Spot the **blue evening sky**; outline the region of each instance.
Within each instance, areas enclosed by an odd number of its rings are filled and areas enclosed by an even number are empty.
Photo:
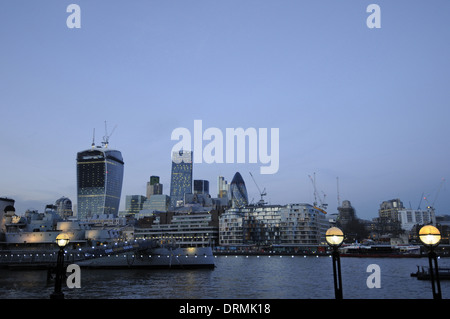
[[[261,189],[266,188],[268,201],[273,204],[313,202],[313,186],[308,176],[316,173],[317,189],[326,194],[330,213],[337,212],[336,176],[340,185],[340,198],[350,200],[360,218],[375,218],[381,201],[400,198],[407,207],[417,208],[423,192],[433,202],[443,178],[450,178],[450,106],[450,4],[448,0],[425,1],[339,0],[173,0],[165,1],[47,0],[37,1],[3,0],[0,5],[0,195],[15,199],[18,214],[31,207],[43,211],[44,205],[66,195],[76,204],[76,153],[90,147],[94,127],[97,145],[101,143],[106,119],[109,132],[117,125],[110,139],[110,146],[122,152],[125,164],[121,209],[126,195],[144,194],[150,175],[160,175],[165,194],[169,194],[171,164],[172,130],[184,126],[193,133],[194,120],[202,120],[203,128],[277,128],[280,132],[280,165],[276,175],[260,175],[260,164],[194,164],[194,179],[209,179],[212,195],[217,194],[217,176],[222,175],[230,182],[236,170],[241,173],[246,183],[250,200],[259,200],[258,191],[248,172],[253,174]],[[450,213],[450,186],[445,181],[435,204],[438,214]],[[81,29],[68,29],[66,7],[73,2],[81,7]],[[373,2],[381,7],[381,29],[368,29],[366,7]]]

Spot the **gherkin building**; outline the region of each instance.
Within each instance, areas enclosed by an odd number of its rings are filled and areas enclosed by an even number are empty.
[[[236,172],[230,185],[231,198],[233,207],[243,207],[248,205],[248,196],[244,180],[239,172]]]

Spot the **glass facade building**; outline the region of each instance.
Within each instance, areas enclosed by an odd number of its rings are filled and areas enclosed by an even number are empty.
[[[159,195],[163,193],[163,186],[164,185],[160,184],[160,180],[159,176],[151,176],[149,182],[147,182],[147,187],[146,196],[148,200],[152,195],[158,194]]]
[[[220,216],[219,231],[220,245],[225,246],[265,246],[276,245],[287,246],[318,245],[325,241],[325,233],[329,226],[324,213],[307,204],[290,204],[288,205],[278,205],[250,206],[230,209]]]
[[[170,194],[171,206],[175,207],[179,206],[180,202],[184,202],[184,194],[192,194],[193,162],[193,153],[190,151],[185,151],[181,150],[172,153],[172,160],[171,183]]]
[[[78,211],[77,215],[79,219],[84,219],[94,215],[111,214],[117,216],[119,209],[123,178],[124,164],[122,156],[120,151],[107,149],[102,147],[94,148],[77,153],[77,195]]]
[[[136,214],[143,210],[143,206],[147,198],[145,196],[139,195],[127,195],[125,199],[125,210],[127,214]]]
[[[230,191],[230,186],[224,178],[223,176],[219,176],[218,179],[218,187],[217,185],[218,191],[218,198],[228,197],[228,195]]]
[[[194,180],[194,194],[209,194],[209,181],[207,180]]]
[[[170,203],[170,197],[166,195],[160,194],[154,194],[156,195],[152,195],[149,199],[147,199],[143,206],[144,211],[145,210],[154,211],[160,211],[165,212],[169,209]]]
[[[230,185],[230,191],[231,195],[232,207],[243,207],[248,205],[248,196],[244,180],[239,172],[237,172],[234,176],[232,181]]]

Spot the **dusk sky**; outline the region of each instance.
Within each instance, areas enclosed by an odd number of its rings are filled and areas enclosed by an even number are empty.
[[[422,208],[433,202],[440,189],[435,205],[437,215],[450,214],[450,186],[441,180],[450,178],[450,20],[450,1],[312,0],[172,0],[168,1],[64,0],[29,1],[3,0],[0,4],[0,197],[14,198],[18,215],[30,207],[41,211],[62,196],[68,197],[76,204],[76,153],[90,147],[94,128],[96,144],[101,144],[107,120],[111,148],[122,151],[125,167],[121,206],[124,210],[125,195],[144,194],[150,175],[160,176],[166,194],[170,194],[171,149],[177,142],[170,139],[172,131],[183,126],[194,133],[194,120],[202,120],[203,130],[216,127],[225,134],[226,128],[279,128],[279,170],[274,174],[260,174],[261,163],[202,163],[194,165],[194,179],[208,179],[212,196],[217,195],[217,177],[222,174],[229,183],[237,170],[244,177],[250,200],[259,201],[258,191],[249,173],[253,174],[260,188],[267,191],[266,201],[272,204],[312,203],[314,199],[310,175],[316,174],[317,187],[329,206],[328,213],[337,213],[337,176],[339,180],[341,200],[350,200],[359,218],[370,219],[377,217],[380,202],[400,197],[406,207],[418,208],[423,192]],[[81,28],[68,28],[66,9],[73,2],[81,7]],[[381,8],[381,28],[368,28],[366,8],[374,2]]]

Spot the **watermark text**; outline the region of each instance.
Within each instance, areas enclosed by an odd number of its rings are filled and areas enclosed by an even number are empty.
[[[172,148],[171,154],[182,151],[193,151],[193,159],[194,163],[247,163],[255,163],[268,164],[260,166],[260,174],[274,174],[278,172],[279,168],[279,128],[270,128],[270,152],[269,149],[269,143],[268,128],[261,128],[257,129],[252,127],[246,129],[240,128],[225,128],[225,135],[221,129],[213,127],[203,130],[203,125],[202,120],[194,120],[193,138],[190,130],[184,127],[180,127],[173,130],[170,139],[179,141]],[[183,161],[190,160],[190,156],[182,159]],[[209,141],[204,146],[203,141]]]

